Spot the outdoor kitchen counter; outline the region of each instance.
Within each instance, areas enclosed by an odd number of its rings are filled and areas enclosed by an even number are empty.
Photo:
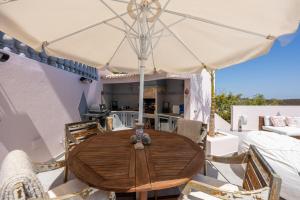
[[[171,117],[182,118],[184,117],[180,114],[172,113],[161,113],[153,114],[147,113],[143,113],[144,117],[150,116],[151,117],[155,116],[155,115],[167,117]],[[111,111],[111,114],[124,113],[134,113],[138,114],[138,111],[134,110],[122,110],[118,111]]]
[[[175,129],[176,125],[178,119],[183,118],[183,116],[178,114],[172,113],[160,113],[156,114],[144,113],[143,116],[146,122],[149,118],[149,120],[154,120],[155,123],[153,128],[157,130],[171,132]],[[125,110],[121,111],[111,111],[111,116],[116,115],[118,115],[118,119],[115,121],[119,120],[120,121],[115,123],[121,125],[122,123],[122,127],[133,128],[136,120],[138,119],[138,111],[128,110]],[[117,127],[113,127],[117,129],[119,128]]]

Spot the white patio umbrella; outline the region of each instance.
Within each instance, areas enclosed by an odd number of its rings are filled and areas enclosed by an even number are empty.
[[[214,70],[230,66],[256,57],[268,52],[274,42],[279,36],[296,31],[300,17],[300,0],[294,0],[189,0],[76,0],[10,0],[0,3],[0,30],[17,39],[37,50],[45,50],[49,55],[63,57],[79,61],[97,67],[122,72],[140,72],[139,120],[142,124],[144,73],[152,73],[157,70],[179,73],[183,72],[188,73],[200,72],[205,67],[212,75],[212,83],[214,84]],[[214,104],[214,97],[213,102],[211,120],[213,120]],[[214,124],[210,123],[211,130],[213,134]],[[214,96],[214,85],[212,92]]]

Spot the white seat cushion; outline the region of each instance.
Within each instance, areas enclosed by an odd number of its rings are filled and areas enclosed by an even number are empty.
[[[193,120],[178,119],[177,124],[177,133],[186,137],[197,143],[201,143],[204,138],[200,135],[202,126],[202,122]]]
[[[89,187],[89,186],[77,179],[74,179],[70,181],[57,187],[49,191],[48,192],[49,197],[52,198],[53,198],[69,194],[71,194],[82,191],[84,189]],[[96,192],[91,195],[88,199],[91,200],[104,200],[109,199],[109,192],[104,191],[100,190],[97,190]],[[74,200],[84,200],[79,196],[74,198],[72,199]]]

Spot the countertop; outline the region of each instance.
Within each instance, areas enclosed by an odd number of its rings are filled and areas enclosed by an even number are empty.
[[[170,117],[183,118],[183,116],[179,114],[173,113],[160,113],[156,114],[144,113],[144,117],[153,118],[155,118],[155,115],[158,115],[159,118],[159,116]],[[118,111],[111,111],[111,113],[115,113],[122,112],[130,113],[134,112],[138,113],[138,111],[134,110],[122,110]]]

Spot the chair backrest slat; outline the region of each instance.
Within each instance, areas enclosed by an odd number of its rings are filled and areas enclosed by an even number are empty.
[[[255,146],[251,145],[249,149],[248,156],[248,160],[244,179],[243,184],[243,188],[246,190],[253,190],[260,189],[264,187],[269,187],[270,189],[270,195],[269,199],[272,200],[279,199],[279,194],[280,190],[281,180],[271,167],[266,161],[256,148]]]
[[[101,126],[98,121],[94,120],[90,121],[85,121],[66,124],[65,125],[65,159],[67,163],[69,153],[75,146],[75,145],[80,143],[89,138],[100,133],[104,133],[104,129]],[[68,178],[68,165],[66,164],[65,168],[64,177],[64,181],[66,182]]]

